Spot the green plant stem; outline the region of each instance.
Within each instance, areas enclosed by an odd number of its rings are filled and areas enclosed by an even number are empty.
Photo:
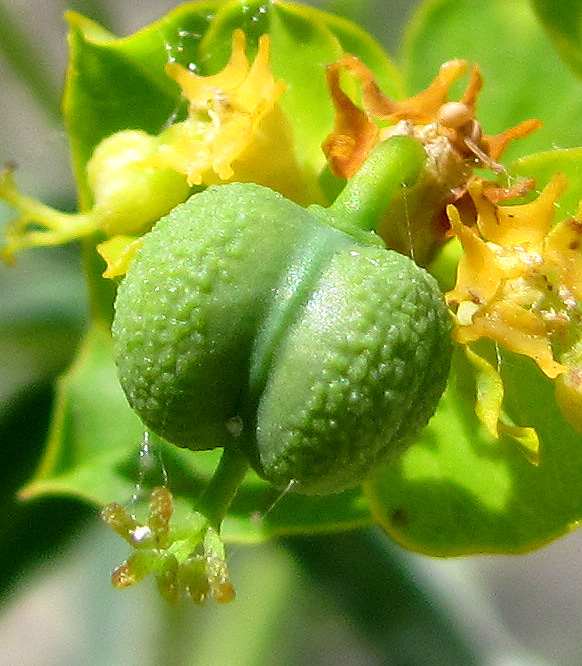
[[[359,170],[350,180],[332,205],[326,212],[334,225],[340,227],[357,227],[365,231],[376,231],[380,228],[383,217],[391,202],[401,197],[403,189],[411,187],[420,179],[426,160],[426,154],[420,142],[410,137],[396,136],[379,144]]]
[[[31,92],[51,119],[51,120],[61,124],[60,107],[60,96],[52,74],[43,55],[36,47],[36,43],[28,31],[24,30],[7,10],[4,3],[0,2],[0,52],[10,65],[12,69],[28,87]]]
[[[196,509],[207,518],[211,526],[218,532],[223,519],[243,480],[249,468],[249,463],[240,450],[225,448],[219,463],[211,479],[197,502]]]

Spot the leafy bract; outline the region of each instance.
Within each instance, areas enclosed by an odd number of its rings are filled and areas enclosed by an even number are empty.
[[[449,385],[431,423],[421,437],[397,463],[380,471],[366,487],[374,515],[393,537],[407,547],[436,556],[494,552],[517,553],[533,549],[577,527],[582,513],[582,502],[576,489],[582,481],[582,465],[578,454],[582,436],[568,424],[557,407],[553,385],[529,359],[481,342],[476,345],[500,375],[504,389],[502,412],[510,427],[496,439],[476,416],[475,405],[482,378],[461,347],[456,351]],[[497,131],[531,116],[542,119],[545,128],[510,147],[509,155],[522,156],[509,167],[509,184],[520,178],[535,178],[537,192],[558,172],[567,173],[570,188],[558,204],[556,221],[575,215],[582,192],[579,149],[549,150],[557,146],[577,146],[582,138],[574,117],[580,114],[582,99],[578,82],[555,55],[530,6],[523,0],[508,3],[498,0],[483,2],[436,0],[422,5],[409,31],[405,52],[410,90],[422,89],[439,63],[458,56],[479,63],[486,84],[480,100],[479,119],[486,131]],[[532,464],[514,437],[507,436],[514,426],[535,428],[539,441],[539,465]],[[448,282],[442,271],[450,266],[449,260],[436,263],[440,278]],[[530,155],[531,151],[542,149],[546,152]],[[455,244],[451,257],[459,252]]]
[[[540,439],[540,465],[532,465],[512,439],[503,434],[497,441],[485,429],[474,413],[476,376],[461,351],[456,356],[449,386],[434,418],[420,440],[393,467],[383,470],[367,488],[374,512],[389,533],[406,546],[426,553],[442,555],[484,552],[522,552],[538,546],[576,527],[582,512],[582,504],[573,490],[582,481],[579,457],[580,435],[566,423],[556,405],[552,384],[528,360],[510,353],[501,354],[500,367],[506,394],[504,409],[516,424],[535,427]],[[431,70],[447,58],[462,57],[478,62],[484,75],[485,89],[480,99],[479,118],[486,129],[496,130],[531,116],[544,120],[544,129],[510,147],[511,154],[526,154],[535,149],[578,145],[582,137],[570,113],[580,114],[580,91],[579,84],[553,54],[547,39],[526,2],[451,2],[440,0],[423,4],[409,32],[406,50],[410,90],[420,89],[430,77]],[[510,178],[534,177],[538,191],[558,172],[566,173],[570,184],[557,209],[556,220],[574,215],[582,194],[579,148],[527,155],[510,164]],[[495,40],[486,40],[485,35],[496,35]]]
[[[498,365],[505,389],[504,412],[515,425],[535,427],[540,441],[540,465],[532,465],[514,440],[503,433],[498,440],[488,433],[474,412],[478,376],[460,349],[456,355],[449,385],[436,414],[419,441],[396,464],[381,471],[366,489],[375,515],[388,532],[404,546],[437,556],[491,552],[518,553],[536,548],[578,526],[582,510],[578,489],[582,480],[579,451],[582,437],[563,418],[556,404],[552,382],[546,379],[531,360],[497,349],[489,349],[491,362]],[[510,155],[522,155],[508,167],[510,184],[519,178],[535,178],[537,192],[559,171],[568,175],[569,186],[556,209],[556,221],[575,215],[582,193],[580,148],[549,150],[555,146],[578,146],[582,138],[575,116],[580,114],[582,100],[579,83],[552,52],[551,46],[526,1],[454,2],[439,0],[423,4],[409,31],[405,52],[411,90],[421,89],[439,63],[457,56],[478,62],[486,84],[480,100],[479,117],[486,131],[495,131],[531,116],[542,119],[545,128],[511,146]]]
[[[582,438],[565,420],[556,403],[553,383],[544,376],[530,359],[479,343],[492,365],[498,367],[505,391],[503,406],[506,415],[514,425],[535,428],[539,439],[539,464],[533,466],[514,439],[504,433],[496,440],[476,417],[475,408],[478,374],[460,347],[457,351],[448,387],[435,416],[417,443],[396,464],[382,470],[366,488],[374,514],[389,533],[407,547],[431,554],[444,555],[491,552],[516,553],[533,549],[577,527],[582,513],[582,497],[572,490],[582,484],[582,464],[579,454]],[[519,178],[535,178],[538,190],[546,185],[555,173],[567,174],[569,187],[556,209],[556,221],[575,216],[582,193],[582,154],[579,148],[539,153],[516,160],[508,169],[510,183]]]
[[[572,490],[582,484],[582,460],[578,454],[582,443],[582,436],[566,423],[555,402],[553,387],[530,359],[507,353],[500,357],[501,376],[508,391],[504,409],[515,424],[535,427],[540,439],[540,465],[533,465],[523,453],[515,440],[503,434],[497,440],[490,435],[476,417],[474,409],[475,375],[463,352],[458,349],[448,387],[435,416],[421,437],[397,463],[382,470],[366,488],[375,517],[394,538],[408,548],[429,554],[443,556],[480,553],[521,553],[535,548],[577,527],[582,511],[582,496]]]

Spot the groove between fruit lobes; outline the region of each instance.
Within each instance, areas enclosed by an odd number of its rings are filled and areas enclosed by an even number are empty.
[[[260,475],[283,488],[293,479],[295,490],[309,494],[338,492],[366,478],[379,461],[398,454],[417,436],[432,414],[445,385],[450,359],[449,322],[444,302],[435,281],[408,258],[375,246],[364,245],[269,189],[251,184],[232,184],[209,188],[175,209],[148,234],[118,291],[113,331],[120,380],[132,407],[148,427],[172,443],[196,450],[218,447],[243,447]]]

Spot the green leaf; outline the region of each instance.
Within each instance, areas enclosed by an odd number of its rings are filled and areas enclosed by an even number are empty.
[[[582,516],[582,502],[576,490],[582,481],[582,461],[579,454],[582,438],[565,420],[556,404],[553,383],[543,375],[531,360],[502,350],[490,350],[490,362],[499,366],[505,390],[503,409],[509,423],[536,429],[540,442],[540,466],[532,465],[517,441],[503,433],[498,440],[488,433],[475,414],[475,398],[479,380],[463,353],[456,354],[449,385],[435,416],[420,439],[396,465],[383,469],[366,488],[373,512],[384,527],[396,540],[410,549],[441,556],[487,552],[518,553],[536,548],[576,528]],[[572,148],[538,153],[517,159],[508,168],[509,184],[518,178],[533,177],[537,182],[531,198],[558,172],[568,175],[569,187],[556,206],[556,221],[576,215],[582,191],[582,148]],[[451,253],[455,256],[459,246],[451,245]],[[452,269],[449,261],[438,270]]]
[[[569,0],[565,2],[557,2],[549,0],[532,0],[532,4],[538,16],[554,43],[559,54],[578,76],[582,76],[582,0]]]
[[[367,32],[355,23],[335,15],[325,13],[307,6],[301,6],[301,12],[304,17],[313,23],[323,22],[327,29],[332,32],[339,42],[343,52],[355,55],[365,63],[374,73],[377,82],[384,94],[396,98],[404,97],[405,86],[401,72],[391,60],[382,46]],[[349,87],[349,82],[345,82],[345,91],[352,92]],[[353,91],[356,96],[358,91]]]
[[[558,147],[574,147],[582,144],[582,128],[579,122],[582,111],[582,91],[580,84],[559,58],[527,0],[432,0],[422,4],[409,27],[403,53],[409,92],[416,92],[424,88],[434,76],[441,64],[451,59],[460,58],[479,64],[485,83],[478,100],[477,117],[487,134],[496,134],[528,118],[539,118],[544,124],[543,128],[530,136],[513,143],[507,150],[508,161],[530,153]]]
[[[510,164],[508,168],[509,179],[534,177],[536,184],[536,191],[541,190],[551,179],[556,173],[564,173],[568,178],[568,185],[567,189],[560,199],[556,208],[556,222],[576,215],[579,201],[582,197],[582,148],[567,149],[547,151],[523,157]],[[536,195],[533,191],[531,198]]]
[[[121,495],[125,497],[131,487],[120,469],[126,457],[128,441],[138,450],[143,434],[143,429],[138,419],[124,404],[124,398],[116,376],[115,367],[111,362],[112,346],[109,334],[101,328],[95,326],[88,333],[75,363],[58,382],[56,402],[47,448],[41,464],[34,477],[21,493],[24,498],[46,493],[63,493],[99,502],[110,502]]]
[[[582,496],[577,490],[582,485],[582,436],[565,421],[556,404],[552,384],[529,358],[502,352],[499,363],[506,390],[505,411],[511,420],[519,426],[532,426],[537,430],[540,441],[540,465],[536,466],[530,463],[515,440],[503,435],[496,439],[487,433],[474,412],[475,379],[470,365],[462,352],[457,352],[448,387],[435,416],[421,437],[396,464],[383,469],[366,488],[373,512],[386,531],[405,547],[428,554],[442,556],[481,553],[521,553],[538,547],[576,528],[582,516]]]
[[[158,440],[148,449],[143,448],[144,428],[127,403],[117,380],[110,334],[102,328],[94,326],[88,333],[75,364],[59,382],[56,407],[47,449],[37,473],[21,492],[23,498],[49,494],[72,495],[98,505],[114,502],[130,502],[131,498],[154,485],[167,482],[181,512],[195,508],[195,502],[217,465],[220,451],[190,452]],[[277,491],[253,474],[249,474],[223,524],[223,535],[226,541],[260,542],[274,535],[332,531],[370,525],[372,521],[366,501],[359,489],[328,498],[308,498],[296,494]]]

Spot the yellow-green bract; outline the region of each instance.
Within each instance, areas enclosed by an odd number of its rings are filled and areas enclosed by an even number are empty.
[[[195,450],[222,447],[242,448],[258,473],[277,486],[312,495],[339,492],[365,479],[379,463],[399,455],[428,422],[444,389],[450,362],[449,316],[436,281],[409,258],[387,249],[369,227],[370,206],[357,207],[347,194],[327,210],[315,205],[306,210],[270,189],[251,183],[235,183],[207,188],[176,208],[143,237],[143,244],[119,289],[113,331],[120,380],[130,403],[147,427],[172,443]],[[389,158],[410,147],[403,142],[381,148],[376,157]],[[381,188],[373,178],[379,200],[402,182],[391,175]],[[364,187],[370,178],[363,169],[362,182],[350,184],[366,202]]]

